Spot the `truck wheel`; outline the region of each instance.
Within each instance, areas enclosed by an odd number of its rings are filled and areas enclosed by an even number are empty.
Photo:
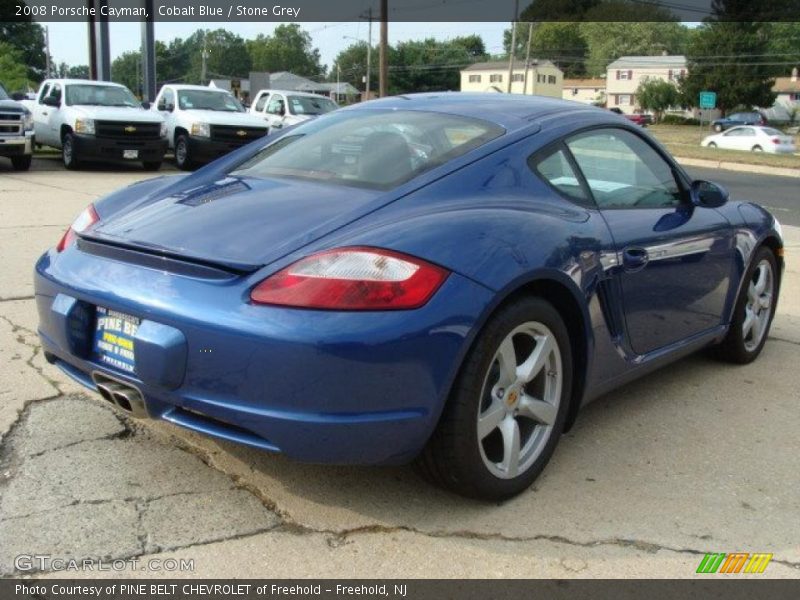
[[[25,156],[12,157],[11,160],[13,168],[17,171],[26,171],[30,168],[32,161],[32,155]]]
[[[80,166],[80,162],[78,158],[74,135],[71,133],[66,133],[62,142],[62,158],[65,168],[69,170],[77,170]]]
[[[144,161],[143,166],[146,171],[158,171],[162,165],[162,161]]]
[[[191,170],[194,165],[190,155],[189,144],[189,138],[185,135],[180,135],[176,138],[175,145],[175,157],[178,168],[182,170]]]

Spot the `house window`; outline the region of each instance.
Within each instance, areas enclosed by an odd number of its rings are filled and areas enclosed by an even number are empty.
[[[513,74],[512,77],[512,82],[520,82],[524,81],[524,77],[523,74]]]
[[[556,82],[556,76],[550,75],[547,77],[549,85],[550,84],[555,84]]]
[[[473,74],[474,75],[469,75],[468,81],[471,83],[480,83],[481,81],[481,75]]]
[[[502,74],[491,74],[490,77],[490,83],[495,83],[502,82],[503,79]]]
[[[631,105],[632,97],[632,95],[628,94],[620,94],[618,95],[617,96],[617,105]]]
[[[537,74],[537,82],[539,83],[543,83],[545,80],[545,76],[541,74]]]
[[[630,80],[632,77],[632,72],[629,70],[618,70],[617,73],[617,79],[622,80]]]
[[[572,95],[574,96],[578,94],[578,88],[573,88],[571,91]]]
[[[790,101],[800,101],[800,93],[791,93],[788,95]]]

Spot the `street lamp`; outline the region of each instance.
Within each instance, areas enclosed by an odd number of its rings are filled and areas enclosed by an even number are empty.
[[[369,100],[370,92],[370,82],[371,60],[371,48],[372,26],[372,22],[370,17],[369,25],[369,29],[367,47],[367,51],[365,83],[365,95],[364,100]],[[361,43],[364,40],[350,36],[343,36],[343,39],[350,39]]]

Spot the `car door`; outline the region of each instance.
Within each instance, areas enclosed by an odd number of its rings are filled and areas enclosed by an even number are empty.
[[[252,111],[255,115],[259,116],[267,120],[264,113],[271,94],[269,92],[265,92],[260,95],[257,100],[253,106]]]
[[[265,115],[267,121],[269,125],[270,129],[279,129],[283,127],[283,122],[286,111],[286,101],[283,95],[275,93],[270,98],[267,104]]]
[[[590,130],[569,138],[566,143],[592,196],[609,227],[616,247],[618,267],[615,272],[621,286],[628,339],[635,354],[646,354],[720,325],[731,280],[733,263],[733,233],[729,222],[715,209],[697,207],[690,202],[686,181],[674,164],[653,147],[646,139],[630,131],[612,127]]]
[[[760,145],[757,139],[756,132],[753,127],[739,127],[740,131],[737,140],[737,149],[745,151],[751,151],[755,147]]]
[[[61,147],[60,130],[60,126],[63,121],[61,111],[63,110],[64,102],[62,85],[57,82],[52,83],[48,92],[47,97],[55,101],[58,105],[54,106],[44,105],[43,120],[44,131],[46,132],[46,143],[52,146]]]
[[[721,148],[739,150],[743,149],[744,140],[743,139],[743,127],[734,127],[729,129],[723,134],[719,144]]]
[[[174,147],[174,133],[176,116],[175,113],[175,93],[173,89],[165,87],[161,91],[160,95],[156,100],[155,108],[162,116],[165,120],[166,124],[167,136],[170,148]]]
[[[52,108],[44,104],[44,98],[48,95],[51,85],[49,82],[44,82],[39,91],[34,109],[34,126],[36,139],[38,143],[46,144],[50,144],[49,135],[49,125],[48,118]]]

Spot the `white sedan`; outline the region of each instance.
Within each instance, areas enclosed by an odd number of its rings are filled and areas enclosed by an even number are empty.
[[[701,146],[707,147],[757,152],[780,153],[796,153],[796,148],[793,138],[776,129],[762,126],[737,126],[720,133],[702,139]]]

